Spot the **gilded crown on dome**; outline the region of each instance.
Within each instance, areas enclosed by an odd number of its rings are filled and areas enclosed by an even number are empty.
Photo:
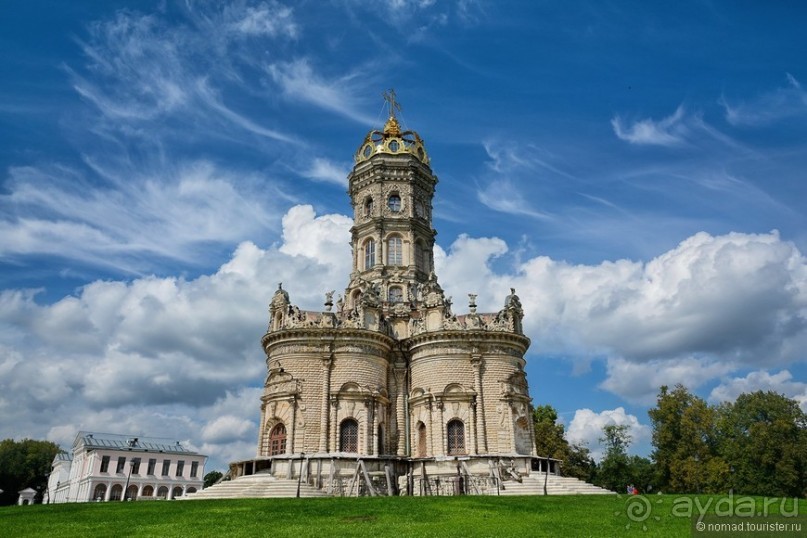
[[[383,93],[384,99],[388,102],[390,114],[382,130],[373,130],[368,133],[355,155],[355,162],[358,163],[369,159],[376,154],[390,154],[394,155],[409,154],[414,156],[424,164],[429,165],[429,159],[422,140],[415,131],[402,131],[400,124],[396,116],[396,110],[400,112],[400,106],[396,99],[394,89]]]

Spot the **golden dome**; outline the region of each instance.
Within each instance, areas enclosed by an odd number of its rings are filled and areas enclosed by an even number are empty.
[[[389,154],[394,155],[411,154],[424,164],[429,165],[429,159],[422,140],[415,131],[402,131],[399,123],[395,115],[395,110],[400,108],[395,99],[395,92],[391,90],[383,95],[390,105],[390,115],[382,131],[373,130],[368,133],[355,155],[355,162],[358,163],[369,159],[378,154]]]

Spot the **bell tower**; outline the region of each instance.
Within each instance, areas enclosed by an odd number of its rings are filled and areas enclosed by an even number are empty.
[[[432,225],[432,201],[437,178],[432,172],[422,139],[413,131],[402,131],[397,115],[401,111],[394,90],[383,93],[389,109],[389,116],[382,131],[374,130],[368,133],[355,155],[355,165],[348,176],[349,186],[348,190],[354,213],[354,225],[351,230],[353,261],[350,283],[346,291],[349,306],[356,306],[363,294],[371,294],[384,311],[388,312],[416,300],[418,287],[428,281],[433,271],[433,250],[436,232]]]

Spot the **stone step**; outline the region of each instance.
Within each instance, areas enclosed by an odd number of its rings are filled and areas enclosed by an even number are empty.
[[[562,477],[551,475],[546,479],[546,491],[547,495],[568,495],[591,494],[614,494],[613,492],[593,485],[578,479],[571,477]],[[529,476],[524,478],[521,483],[514,481],[508,481],[504,482],[504,489],[499,493],[503,495],[544,495],[544,477],[542,476]]]
[[[233,480],[223,482],[197,492],[185,495],[182,499],[262,498],[297,497],[297,480],[276,478],[265,473],[255,475],[243,476]],[[572,477],[562,477],[551,475],[546,478],[546,495],[614,494],[615,493]],[[544,495],[544,475],[533,475],[524,477],[521,482],[513,481],[505,481],[498,495]],[[321,490],[305,483],[300,483],[300,497],[325,497],[329,496],[326,488]],[[497,495],[496,490],[492,489],[488,494]]]
[[[206,499],[237,498],[267,498],[296,497],[298,485],[297,480],[278,479],[269,475],[251,475],[232,480],[223,482],[197,492],[182,497],[187,500]],[[310,485],[301,482],[300,487],[300,497],[321,497],[328,496],[326,492],[321,491]]]

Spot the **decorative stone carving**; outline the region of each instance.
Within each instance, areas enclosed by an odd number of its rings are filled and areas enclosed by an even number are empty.
[[[453,315],[448,316],[443,318],[442,328],[445,330],[462,330],[466,328],[463,323],[457,319],[457,317]]]
[[[265,389],[264,394],[267,396],[282,394],[287,395],[300,393],[300,381],[296,379],[289,373],[281,369],[279,370],[270,371],[265,383]]]

